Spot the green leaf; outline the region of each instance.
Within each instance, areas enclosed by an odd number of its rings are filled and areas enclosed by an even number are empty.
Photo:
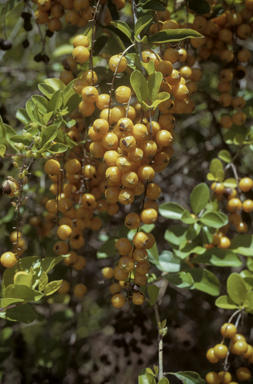
[[[41,135],[40,135],[42,139],[41,146],[41,152],[44,151],[48,144],[49,144],[56,138],[58,129],[56,125],[51,125],[47,127],[46,127],[42,130]]]
[[[149,99],[153,102],[156,100],[159,92],[161,83],[163,78],[163,76],[161,72],[157,72],[152,74],[148,81],[149,95]]]
[[[53,111],[52,111],[48,113],[43,116],[43,121],[45,125],[47,125],[54,113]]]
[[[226,188],[237,188],[237,184],[236,179],[232,178],[229,178],[225,180],[224,181],[223,183]]]
[[[20,274],[15,277],[14,285],[24,285],[29,287],[30,289],[32,285],[33,276],[32,274],[24,275],[25,274]]]
[[[227,224],[228,220],[226,215],[223,216],[221,213],[217,212],[206,212],[201,216],[200,221],[201,223],[207,226],[214,228],[219,228]]]
[[[56,78],[48,78],[44,80],[44,84],[45,83],[55,90],[56,91],[60,90],[63,91],[66,87],[66,85],[60,80]]]
[[[45,288],[48,283],[48,277],[45,271],[43,271],[41,277],[40,276],[39,286],[38,288],[41,293]]]
[[[116,21],[111,21],[111,24],[116,28],[122,31],[130,40],[131,42],[132,40],[131,35],[131,31],[128,24],[122,21],[118,20]]]
[[[232,273],[228,278],[227,283],[227,291],[228,295],[233,302],[239,305],[243,304],[247,296],[247,291],[246,286],[243,279],[240,275],[236,273]]]
[[[146,71],[148,76],[150,76],[155,73],[155,64],[153,60],[151,60],[147,63],[143,62],[141,62],[141,66],[145,68]]]
[[[65,106],[68,110],[69,115],[73,113],[73,111],[77,108],[80,101],[81,101],[81,97],[80,95],[75,93],[75,94],[72,95],[68,100]]]
[[[23,304],[19,305],[15,306],[17,307],[7,309],[6,314],[6,318],[13,321],[17,321],[28,324],[39,318],[39,316],[33,309],[30,305],[26,304]]]
[[[112,256],[115,255],[116,251],[115,250],[115,244],[118,239],[119,238],[114,237],[112,237],[104,243],[99,249],[97,252],[97,258],[100,259],[107,258]]]
[[[190,203],[194,214],[197,215],[205,208],[209,200],[210,196],[210,192],[208,187],[205,183],[201,183],[194,188],[190,196]]]
[[[151,306],[152,306],[156,303],[159,292],[159,288],[156,285],[152,284],[153,285],[149,285],[147,290],[149,298],[150,298],[150,302],[149,300]]]
[[[27,113],[29,116],[30,120],[32,120],[32,121],[40,124],[40,123],[36,117],[35,119],[35,105],[33,101],[31,100],[33,99],[29,99],[26,103],[26,109]]]
[[[130,82],[133,89],[136,95],[138,101],[142,104],[147,99],[149,95],[149,91],[147,82],[144,76],[140,71],[136,70],[131,74],[130,78]]]
[[[226,295],[222,295],[224,296],[220,296],[215,302],[215,305],[220,308],[229,309],[235,309],[240,308]]]
[[[61,90],[57,90],[52,96],[51,100],[49,102],[49,106],[50,110],[54,111],[55,112],[59,110],[62,104]]]
[[[193,224],[197,222],[197,219],[192,217],[191,213],[187,210],[184,210],[183,215],[182,213],[181,221],[186,224]]]
[[[206,381],[200,377],[201,376],[197,373],[192,371],[183,371],[175,373],[171,372],[167,373],[175,376],[185,384],[206,384]]]
[[[156,384],[156,381],[154,376],[145,369],[144,370],[143,369],[138,377],[138,384]]]
[[[190,29],[166,29],[168,30],[163,30],[156,33],[149,38],[149,43],[163,43],[167,42],[180,41],[187,38],[203,37],[200,33],[194,30]]]
[[[164,236],[165,240],[169,242],[170,244],[178,246],[183,242],[186,242],[187,240],[186,236],[187,232],[187,228],[182,226],[183,225],[173,225],[175,226],[170,226],[166,231]]]
[[[233,252],[232,251],[218,248],[210,248],[212,249],[208,249],[205,253],[194,258],[194,263],[200,263],[209,264],[220,267],[238,267],[242,265],[242,262],[240,258]]]
[[[47,84],[43,83],[42,83],[38,85],[39,90],[49,99],[51,99],[51,98],[55,91],[54,88]],[[73,46],[72,49],[73,51]]]
[[[160,270],[164,272],[170,272],[168,273],[178,272],[183,269],[187,269],[188,267],[189,266],[180,259],[180,258],[175,256],[172,252],[165,250],[164,252],[163,250],[159,257],[159,265],[156,267]]]
[[[25,125],[27,125],[30,121],[29,115],[28,114],[25,108],[20,108],[17,110],[16,117],[19,121],[20,121]]]
[[[52,295],[54,293],[61,287],[62,283],[63,280],[56,280],[58,281],[53,281],[47,284],[44,289],[44,294],[47,296]]]
[[[248,307],[246,308],[246,312],[251,312],[252,314],[253,310],[253,291],[249,291],[248,293],[247,291],[247,299],[249,303]]]
[[[159,380],[158,384],[170,384],[168,379],[166,378],[162,378],[164,379]]]
[[[0,157],[4,157],[4,156],[6,152],[6,146],[2,144],[0,144]]]
[[[139,55],[135,53],[129,53],[124,57],[126,57],[128,64],[128,66],[132,68],[132,69],[136,69],[140,71],[142,71],[142,66]]]
[[[69,44],[63,44],[59,46],[54,50],[53,50],[52,54],[55,58],[60,56],[67,55],[68,55],[72,54],[73,49],[73,45]]]
[[[101,50],[105,47],[108,40],[108,36],[104,35],[100,35],[102,36],[97,37],[95,42],[93,46],[93,57],[98,56]]]
[[[157,247],[157,246],[156,242],[151,249],[147,250],[148,252],[148,258],[149,262],[150,262],[156,265],[157,264],[159,263],[159,255]]]
[[[10,298],[6,299],[2,299],[0,305],[1,307],[6,308],[11,305],[24,302],[24,299],[20,299],[16,298],[12,299],[13,298]]]
[[[211,272],[205,269],[197,268],[193,269],[191,269],[187,271],[192,277],[194,281],[194,287],[199,290],[203,292],[207,293],[213,296],[218,296],[220,292],[220,286],[218,278]]]
[[[135,37],[139,37],[140,34],[146,26],[150,24],[150,23],[153,19],[153,16],[151,15],[147,15],[140,17],[136,23],[134,27],[134,33]]]
[[[223,150],[219,151],[218,155],[219,159],[220,159],[227,163],[231,163],[232,159],[230,152],[226,150]]]
[[[42,295],[41,292],[34,290],[24,285],[19,285],[9,284],[5,291],[4,298],[18,298],[23,299],[26,301],[36,301],[40,300],[41,297],[43,297],[43,293]]]
[[[61,143],[59,143],[52,145],[48,150],[48,152],[56,154],[54,153],[62,153],[67,151],[68,149],[69,148],[65,145]]]
[[[231,244],[230,249],[231,250],[244,256],[252,256],[253,242],[253,236],[251,235],[247,235],[243,234],[245,235],[240,235],[236,236],[231,240]]]
[[[180,205],[176,203],[164,203],[166,204],[162,204],[159,209],[159,214],[160,212],[161,216],[171,219],[177,220],[181,220],[182,215],[184,212],[185,211],[183,207]]]
[[[210,166],[210,173],[213,174],[216,179],[218,177],[218,173],[219,171],[223,171],[223,167],[222,162],[218,159],[216,158],[212,160]]]
[[[145,10],[163,11],[167,9],[166,8],[160,1],[148,0],[149,1],[139,3],[138,6]]]
[[[15,135],[11,137],[10,140],[15,143],[21,143],[25,145],[25,146],[29,146],[31,143],[32,139],[29,139],[25,137],[22,135]]]
[[[46,114],[48,111],[48,100],[44,97],[40,95],[34,95],[33,97],[32,95],[32,100],[34,103],[34,104],[38,106],[38,110],[43,114]]]
[[[162,92],[158,93],[156,100],[153,102],[151,106],[153,110],[157,109],[158,105],[162,103],[164,101],[168,100],[170,98],[170,94],[166,92]]]
[[[167,274],[163,275],[163,279],[164,278],[170,282],[172,284],[178,287],[179,288],[189,288],[193,286],[194,284],[194,282],[191,275],[187,272],[183,271],[178,273],[172,274]]]
[[[207,14],[210,12],[210,6],[208,2],[204,0],[198,1],[200,0],[189,0],[189,1],[188,5],[190,9],[198,14],[198,15]]]
[[[52,269],[66,257],[70,255],[69,254],[67,255],[63,255],[55,257],[47,257],[41,260],[41,266],[42,270],[46,272],[47,273]]]

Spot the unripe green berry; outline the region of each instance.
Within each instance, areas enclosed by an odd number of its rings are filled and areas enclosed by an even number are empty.
[[[29,123],[29,126],[32,128],[37,129],[38,128],[38,124],[34,122],[30,122],[32,123]]]
[[[42,142],[42,138],[40,136],[36,136],[34,140],[35,144],[40,144]]]
[[[25,176],[24,172],[20,172],[18,176],[18,178],[22,180],[22,178],[23,180]]]
[[[38,152],[33,152],[33,156],[36,160],[37,159],[41,157],[41,154]]]
[[[19,156],[13,156],[12,159],[16,162],[21,161],[21,157]]]
[[[29,151],[26,151],[25,155],[27,155],[25,156],[29,158],[33,157],[33,152],[31,150],[27,150]]]
[[[28,174],[28,170],[26,169],[23,171],[24,175],[27,175]]]
[[[16,168],[20,167],[19,166],[17,162],[13,162],[13,166]]]
[[[15,146],[18,150],[22,151],[24,148],[24,144],[22,143],[16,143]]]

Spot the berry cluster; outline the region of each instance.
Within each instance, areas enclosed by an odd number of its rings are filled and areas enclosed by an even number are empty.
[[[221,333],[223,337],[223,340],[221,344],[218,344],[208,350],[206,354],[207,359],[211,363],[216,363],[220,360],[227,359],[230,352],[231,353],[241,357],[245,360],[252,364],[253,362],[253,349],[251,345],[247,344],[245,337],[242,335],[237,333],[237,327],[231,323],[225,323],[221,328]],[[208,384],[223,384],[236,383],[232,379],[231,373],[227,370],[218,373],[214,372],[209,372],[206,376],[206,380]],[[245,367],[238,367],[236,370],[236,376],[238,380],[243,381],[248,381],[251,377],[251,373],[249,368]],[[228,348],[224,343],[225,338],[231,340]],[[225,362],[225,367],[227,367],[227,362]]]

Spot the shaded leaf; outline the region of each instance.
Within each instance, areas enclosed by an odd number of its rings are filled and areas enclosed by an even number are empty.
[[[202,379],[198,373],[191,371],[182,371],[180,372],[175,373],[169,372],[168,374],[176,376],[179,379],[185,384],[204,384],[207,382],[203,379]]]
[[[194,287],[199,290],[209,294],[213,296],[215,296],[219,295],[220,291],[220,286],[218,278],[211,272],[205,269],[197,268],[193,269],[191,269],[187,271],[192,277],[194,281]]]
[[[190,196],[190,202],[192,210],[195,215],[197,215],[205,208],[207,203],[208,203],[210,196],[210,192],[208,187],[205,183],[201,183],[195,187],[192,192]]]
[[[28,324],[39,318],[39,316],[30,305],[26,304],[23,304],[19,305],[15,306],[17,307],[11,308],[6,310],[6,318],[13,321],[17,321],[22,322]]]
[[[126,23],[122,21],[118,20],[116,21],[111,21],[111,24],[116,28],[120,30],[132,41],[131,38],[131,31],[127,23]]]
[[[149,300],[151,306],[152,306],[156,303],[159,292],[159,288],[154,284],[150,285],[149,285],[147,290],[149,298],[150,298],[150,302]]]
[[[190,29],[169,29],[167,30],[163,30],[156,33],[149,38],[149,43],[163,43],[167,42],[180,41],[187,38],[203,37],[200,33],[194,30]]]
[[[229,163],[233,160],[232,159],[230,152],[226,150],[222,150],[220,151],[219,151],[218,155],[219,159],[223,160],[224,162]]]
[[[240,275],[236,273],[232,273],[228,278],[227,283],[227,291],[228,295],[233,302],[239,305],[243,304],[247,296],[247,291],[246,286],[243,279]]]
[[[115,244],[118,239],[119,238],[113,237],[112,237],[104,243],[99,249],[97,252],[97,258],[100,259],[106,258],[115,255],[116,251],[115,250]]]

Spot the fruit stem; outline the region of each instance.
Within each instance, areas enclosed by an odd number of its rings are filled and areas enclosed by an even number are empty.
[[[164,377],[163,370],[163,336],[160,331],[161,327],[160,317],[157,304],[156,302],[153,307],[155,307],[154,308],[156,319],[158,330],[158,381],[159,381]]]

